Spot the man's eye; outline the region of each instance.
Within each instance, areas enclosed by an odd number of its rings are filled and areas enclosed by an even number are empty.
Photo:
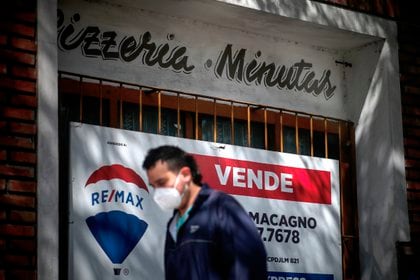
[[[166,180],[160,180],[156,182],[155,185],[158,186],[164,186],[166,182]]]

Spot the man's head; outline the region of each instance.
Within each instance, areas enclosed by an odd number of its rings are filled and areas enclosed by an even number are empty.
[[[197,185],[201,186],[201,181],[202,177],[199,171],[196,163],[193,157],[181,149],[175,146],[165,145],[149,150],[143,163],[143,168],[147,171],[156,166],[157,162],[166,163],[168,169],[176,174],[180,172],[183,167],[188,167],[190,171],[192,177],[192,181]]]
[[[185,207],[189,206],[191,195],[190,189],[201,185],[201,176],[198,171],[197,165],[193,157],[189,155],[179,148],[174,146],[160,146],[149,151],[143,163],[143,167],[146,171],[150,185],[155,189],[154,196],[154,200],[164,209],[178,209],[182,212]]]

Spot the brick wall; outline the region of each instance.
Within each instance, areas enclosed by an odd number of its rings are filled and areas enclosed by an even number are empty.
[[[19,0],[3,2],[0,11],[0,279],[36,279],[36,174],[36,135],[37,131],[36,118],[37,101],[36,82],[36,1],[24,1]]]
[[[411,237],[412,241],[420,244],[420,37],[417,35],[420,34],[420,21],[409,15],[403,19],[410,19],[408,20],[400,21],[398,25],[399,37],[399,45],[401,92],[403,115],[403,127],[405,154],[407,190]]]

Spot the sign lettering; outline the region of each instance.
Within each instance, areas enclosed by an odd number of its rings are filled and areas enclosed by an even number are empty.
[[[215,188],[231,194],[268,198],[274,199],[325,204],[331,204],[331,190],[330,171],[315,170],[270,164],[226,158],[194,154],[195,159],[201,168],[206,171],[203,175],[203,180]]]
[[[109,60],[120,61],[125,63],[138,62],[148,67],[156,67],[171,70],[177,73],[192,74],[197,67],[191,61],[190,50],[184,46],[173,44],[174,34],[167,34],[167,42],[160,43],[153,39],[152,33],[148,31],[137,35],[122,35],[114,30],[104,30],[100,27],[91,25],[79,27],[81,19],[80,13],[75,13],[70,17],[70,22],[66,22],[64,12],[58,9],[58,34],[57,41],[59,49],[64,52],[80,49],[82,56],[92,58],[102,58],[102,60]],[[243,83],[249,86],[253,85],[282,90],[291,90],[319,97],[322,93],[326,101],[334,96],[337,86],[331,82],[331,69],[323,70],[321,76],[313,68],[313,64],[303,59],[289,65],[285,65],[264,61],[261,50],[256,52],[253,59],[249,59],[250,53],[246,48],[235,49],[232,44],[227,44],[216,59],[208,57],[203,63],[204,69],[214,74],[217,79],[227,79],[232,82]]]

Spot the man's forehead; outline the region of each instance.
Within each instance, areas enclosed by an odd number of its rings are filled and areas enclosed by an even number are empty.
[[[168,165],[168,163],[167,162],[162,160],[158,160],[150,169],[149,167],[149,171],[167,171],[169,170]]]
[[[168,167],[166,162],[159,160],[152,166],[147,170],[147,174],[149,182],[149,184],[153,186],[154,185],[158,182],[167,179],[169,172]]]

